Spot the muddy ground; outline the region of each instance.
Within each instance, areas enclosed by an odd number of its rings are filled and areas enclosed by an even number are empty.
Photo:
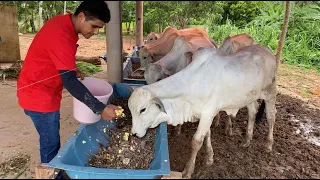
[[[302,101],[283,94],[278,94],[276,109],[277,107],[276,122],[274,128],[274,144],[272,153],[267,153],[265,147],[267,140],[268,127],[265,115],[263,121],[254,127],[253,135],[253,139],[250,146],[246,148],[241,147],[245,137],[246,125],[248,116],[246,108],[242,108],[237,115],[236,119],[232,120],[233,126],[233,136],[227,136],[224,132],[224,128],[226,117],[224,112],[218,127],[211,126],[211,138],[214,154],[214,164],[208,167],[204,165],[206,159],[206,155],[204,146],[200,150],[196,161],[195,172],[192,177],[195,178],[290,178],[320,178],[320,110],[311,109],[304,107]],[[178,171],[182,171],[190,156],[191,150],[191,141],[197,127],[198,123],[189,123],[183,125],[181,135],[177,137],[173,135],[169,134],[169,149],[171,170]],[[173,127],[169,127],[168,132],[172,131]]]
[[[317,72],[281,64],[278,75],[278,91],[276,123],[274,129],[274,145],[273,152],[269,154],[265,151],[265,147],[268,129],[265,116],[263,122],[255,126],[253,139],[250,147],[244,149],[240,146],[245,137],[247,114],[246,108],[241,109],[233,123],[234,135],[230,137],[224,134],[225,116],[221,116],[220,127],[211,127],[212,133],[212,142],[214,153],[214,163],[209,168],[201,164],[205,158],[204,147],[199,151],[193,178],[320,178],[320,129],[320,77]],[[0,112],[0,163],[6,163],[13,166],[11,171],[2,176],[0,171],[0,178],[13,178],[20,174],[19,179],[25,178],[30,179],[35,178],[34,169],[40,160],[38,135],[29,117],[27,117],[17,103],[16,92],[16,81],[4,81],[0,80],[0,97],[1,101]],[[168,129],[169,135],[169,145],[171,170],[182,171],[190,156],[190,145],[192,137],[196,131],[197,123],[182,125],[182,134],[178,137],[171,135],[171,125]],[[61,141],[62,147],[78,128],[79,124],[72,116],[72,96],[64,89],[61,108]],[[106,45],[104,37],[97,37],[87,40],[80,36],[79,45],[77,56],[100,56],[105,53]],[[34,35],[24,35],[19,37],[21,54],[23,60]],[[130,49],[134,43],[130,44],[130,38],[124,38],[124,50]],[[106,71],[95,76],[107,79]],[[26,161],[20,158],[14,158],[18,157],[28,157]],[[21,162],[18,167],[16,161]],[[5,171],[9,169],[7,164]]]

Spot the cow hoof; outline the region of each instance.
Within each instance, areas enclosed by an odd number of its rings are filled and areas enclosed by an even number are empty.
[[[269,153],[273,152],[272,151],[272,145],[268,145],[267,148],[266,152],[267,151]]]
[[[269,140],[267,143],[267,152],[271,152],[272,150],[273,144],[273,140]]]
[[[247,142],[243,144],[242,143],[242,147],[246,147],[245,148],[249,147],[250,143],[251,142]]]
[[[233,134],[232,129],[231,128],[227,128],[225,131],[225,134],[229,136],[232,136]]]
[[[205,165],[207,166],[211,166],[213,163],[213,158],[209,158],[209,160],[208,158]]]
[[[182,178],[185,179],[191,179],[191,174],[186,171],[188,170],[184,169],[182,173]]]

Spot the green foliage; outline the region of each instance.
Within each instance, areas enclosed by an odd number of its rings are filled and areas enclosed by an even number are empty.
[[[289,25],[281,56],[282,62],[308,68],[317,69],[320,73],[320,23],[319,19],[320,13],[320,7],[318,3],[310,3],[301,5],[292,3],[292,7]],[[265,8],[261,9],[261,14],[248,23],[243,28],[233,24],[231,20],[227,19],[225,24],[221,25],[212,25],[210,28],[210,36],[220,44],[226,36],[231,36],[242,33],[248,33],[260,44],[268,47],[275,53],[278,46],[278,39],[279,41],[282,27],[285,9],[284,8],[284,2],[280,3],[267,2]]]
[[[131,27],[133,21],[134,22],[135,22],[136,14],[136,2],[134,1],[123,1],[122,4],[122,22],[124,22],[125,26],[124,25],[125,30],[129,35]]]
[[[156,32],[158,33],[162,31],[168,24],[170,18],[169,15],[168,10],[170,6],[169,6],[168,2],[160,1],[144,1],[144,15],[143,19],[144,23],[143,27],[144,29],[145,35],[150,33],[151,32]]]
[[[135,21],[136,11],[136,2],[134,1],[123,1],[122,4],[122,21],[125,22],[130,22]]]
[[[190,22],[194,22],[207,23],[207,20],[213,20],[214,18],[219,19],[219,13],[211,13],[216,12],[222,11],[215,1],[145,1],[144,4],[144,32],[150,33],[151,32],[159,32],[159,26],[161,32],[165,27],[169,26],[174,27],[180,29],[187,28]]]
[[[242,33],[248,33],[259,43],[270,48],[274,52],[276,51],[283,22],[285,8],[284,1],[183,1],[144,1],[143,30],[145,36],[151,32],[161,33],[168,25],[175,28],[200,27],[209,30],[209,35],[220,44],[226,36],[230,36]],[[292,3],[292,7],[289,25],[282,53],[282,62],[305,67],[311,67],[320,70],[320,1],[297,1]],[[2,1],[1,4],[13,4],[17,6],[18,10],[18,18],[21,33],[27,32],[38,31],[39,9],[39,1]],[[123,1],[122,11],[123,30],[128,32],[135,29],[135,1]],[[51,18],[56,15],[63,13],[64,1],[43,1],[42,7],[43,9],[43,22]],[[67,12],[74,12],[81,1],[67,1]]]
[[[287,46],[284,46],[284,51],[287,52],[283,54],[283,58],[287,63],[301,66],[309,68],[316,68],[320,73],[320,31],[319,33],[320,25],[320,4],[314,3],[307,4],[303,4],[303,7],[296,6],[294,7],[293,16],[294,20],[292,22],[291,27],[287,35],[289,37],[287,40]]]
[[[93,64],[81,61],[77,61],[76,64],[77,67],[79,71],[80,71],[87,75],[93,75],[103,70],[102,69],[100,66],[93,65]]]
[[[228,19],[237,26],[242,27],[247,23],[249,22],[259,15],[259,9],[262,9],[265,5],[269,3],[270,2],[260,1],[219,1],[217,4],[223,8],[222,19],[221,23],[223,24],[226,23],[227,19]]]

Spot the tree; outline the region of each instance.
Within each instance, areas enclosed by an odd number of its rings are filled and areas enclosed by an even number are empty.
[[[154,25],[158,25],[158,29],[157,32],[161,32],[167,26],[175,27],[179,29],[186,28],[188,24],[192,21],[201,21],[208,18],[213,19],[219,17],[219,15],[214,15],[214,14],[219,14],[221,8],[217,6],[217,2],[205,1],[147,1],[144,7],[145,11],[144,16],[144,31],[150,32],[154,30]]]
[[[165,3],[158,1],[147,1],[145,2],[144,3],[144,31],[149,32],[156,30],[155,31],[155,32],[159,33],[163,30],[162,29],[163,24],[165,24],[168,18],[166,9],[168,8]],[[154,26],[158,25],[158,28],[155,30]]]
[[[125,1],[123,2],[122,15],[122,21],[125,22],[125,27],[128,34],[130,31],[131,22],[134,22],[135,20],[135,10],[136,2],[134,1]]]
[[[219,7],[218,7],[216,2],[212,1],[171,1],[170,3],[171,9],[170,13],[170,17],[173,21],[172,24],[177,24],[178,28],[182,29],[186,28],[186,27],[192,19],[205,19],[211,16],[212,12],[216,12],[219,11]]]
[[[262,1],[225,1],[221,2],[217,2],[219,3],[217,4],[223,8],[222,20],[220,24],[225,24],[227,19],[231,20],[236,26],[241,27],[245,26],[245,24],[251,21],[260,14],[259,10],[264,8],[268,2]]]
[[[43,25],[42,11],[42,7],[43,1],[39,1],[39,16],[38,20],[39,18],[38,22],[39,20],[38,25],[38,29],[40,29]]]

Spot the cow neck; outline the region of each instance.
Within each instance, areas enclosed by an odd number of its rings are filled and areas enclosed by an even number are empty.
[[[149,85],[143,86],[143,87],[151,92],[161,99],[173,98],[177,97],[182,94],[183,94],[184,89],[187,89],[187,79],[183,78],[184,74],[182,71],[181,73],[177,73],[169,77],[155,83]]]

